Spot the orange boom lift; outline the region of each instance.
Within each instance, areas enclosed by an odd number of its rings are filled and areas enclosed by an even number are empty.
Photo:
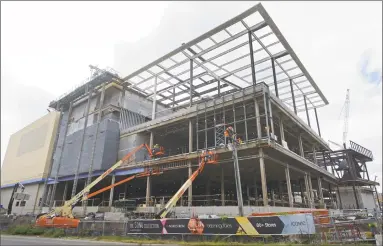
[[[87,186],[81,191],[69,200],[65,202],[63,206],[54,209],[47,213],[44,213],[37,215],[36,222],[36,226],[43,227],[71,228],[77,228],[80,220],[75,218],[72,213],[73,208],[80,200],[84,201],[96,195],[114,187],[123,183],[127,182],[136,178],[148,176],[153,175],[158,175],[162,172],[154,171],[150,171],[146,170],[145,172],[134,175],[116,183],[89,194],[91,188],[92,188],[103,179],[117,168],[127,161],[137,152],[143,148],[146,148],[151,158],[160,156],[159,153],[153,155],[152,151],[147,144],[142,144],[126,155],[119,161],[106,171],[100,176]]]

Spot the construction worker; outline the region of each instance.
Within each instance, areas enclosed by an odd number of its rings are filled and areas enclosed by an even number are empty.
[[[159,144],[156,144],[153,146],[152,153],[154,157],[159,151],[160,153],[160,148]]]
[[[225,130],[224,135],[225,137],[229,138],[230,142],[232,142],[236,141],[236,134],[233,128],[233,127],[230,126]]]

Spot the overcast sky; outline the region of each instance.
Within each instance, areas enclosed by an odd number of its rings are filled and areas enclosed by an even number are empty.
[[[89,76],[89,64],[112,67],[124,76],[202,34],[251,7],[258,2],[1,2],[1,164],[11,134],[44,115],[50,102]],[[347,88],[350,89],[351,105],[348,138],[372,150],[375,158],[374,162],[368,164],[371,178],[376,175],[381,183],[382,175],[382,2],[265,2],[263,5],[331,104],[318,110],[323,139],[342,143],[342,117],[339,117],[345,98]]]

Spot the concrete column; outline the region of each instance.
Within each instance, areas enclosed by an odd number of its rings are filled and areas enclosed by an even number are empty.
[[[259,157],[260,163],[260,168],[261,178],[262,190],[263,202],[263,206],[268,206],[268,202],[267,187],[266,174],[264,160],[263,149],[261,148],[259,149],[259,153],[260,159]]]
[[[246,186],[246,190],[248,202],[248,206],[250,206],[250,188],[248,184]]]
[[[313,202],[315,201],[314,198],[315,197],[314,194],[312,186],[312,183],[311,174],[308,174],[308,180],[310,192],[311,206],[313,208],[315,203]]]
[[[299,134],[298,140],[299,144],[299,148],[300,154],[303,158],[304,156],[304,152],[302,138],[302,134]]]
[[[225,182],[224,177],[224,170],[221,166],[221,206],[225,206],[225,189],[224,180]]]
[[[308,177],[307,173],[305,173],[304,178],[305,186],[305,190],[306,194],[307,204],[310,208],[312,207],[311,202],[311,194],[309,186]]]
[[[286,181],[288,196],[289,207],[293,207],[293,197],[291,183],[289,169],[289,167],[286,167],[285,170]]]
[[[147,176],[146,192],[146,206],[149,206],[150,199],[151,193],[151,177],[149,176]]]
[[[66,201],[67,191],[68,185],[68,181],[65,181],[64,191],[63,192],[63,196],[62,200],[65,202]]]
[[[193,121],[189,120],[189,153],[193,151],[193,127],[192,122]],[[190,185],[190,187],[188,189],[188,205],[189,207],[192,206],[192,185]],[[192,164],[190,159],[188,162],[188,176],[189,178],[192,174],[193,173],[191,164]]]
[[[110,189],[109,203],[109,207],[112,207],[113,199],[114,191],[114,187]],[[115,182],[115,175],[113,174],[112,177],[111,184],[112,186]]]
[[[320,204],[323,205],[324,205],[324,200],[323,196],[322,183],[321,177],[318,177],[317,182],[318,180],[318,193],[320,201]]]
[[[255,202],[255,206],[258,206],[258,200],[257,202],[258,197],[257,186],[256,174],[257,175],[255,172],[254,177],[254,190]]]

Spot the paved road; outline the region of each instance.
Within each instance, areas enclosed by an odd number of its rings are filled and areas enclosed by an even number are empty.
[[[131,245],[139,245],[139,244],[132,244],[112,242],[95,241],[85,240],[58,239],[38,237],[16,236],[1,235],[1,241],[0,245],[2,246],[31,245],[37,245],[41,246],[46,245],[91,245],[89,246],[96,245],[126,245],[124,246]],[[156,244],[151,244],[152,246]],[[145,244],[141,244],[143,246]],[[163,246],[163,244],[160,245]]]

